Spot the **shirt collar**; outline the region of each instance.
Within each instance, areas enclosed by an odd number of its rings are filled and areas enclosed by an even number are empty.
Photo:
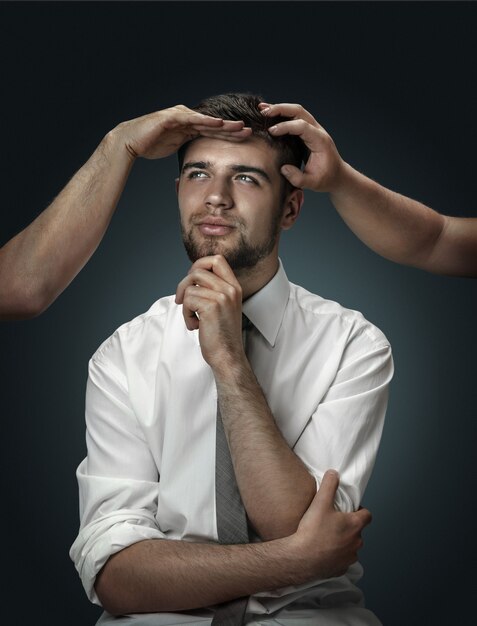
[[[280,259],[279,261],[279,267],[273,278],[260,290],[254,294],[243,303],[243,312],[273,348],[275,344],[276,338],[280,327],[288,300],[290,287],[289,282]]]

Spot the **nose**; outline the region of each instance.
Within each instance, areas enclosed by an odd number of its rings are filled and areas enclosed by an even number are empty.
[[[234,204],[233,198],[227,182],[222,180],[215,179],[210,181],[205,198],[205,204],[209,211],[218,210],[224,210],[231,209]]]

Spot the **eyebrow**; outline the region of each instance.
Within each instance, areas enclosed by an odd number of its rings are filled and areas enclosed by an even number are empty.
[[[263,169],[243,164],[235,164],[230,167],[231,171],[238,173],[254,173],[260,176],[267,181],[272,182],[269,176]],[[182,173],[189,169],[203,169],[205,170],[213,168],[211,162],[199,161],[195,162],[188,162],[184,164],[182,169]]]
[[[182,172],[184,172],[189,169],[207,169],[211,166],[210,162],[198,161],[196,162],[188,162],[184,164],[182,168]]]

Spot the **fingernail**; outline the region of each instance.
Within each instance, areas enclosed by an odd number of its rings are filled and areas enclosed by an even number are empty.
[[[290,168],[289,168],[285,166],[284,165],[281,169],[282,173],[286,175],[289,175],[291,172]]]
[[[271,131],[272,133],[277,131],[277,126],[275,126],[277,125],[273,126],[268,129],[270,133]]]
[[[270,107],[268,106],[266,107],[261,109],[261,113],[265,115],[266,114],[270,111]]]

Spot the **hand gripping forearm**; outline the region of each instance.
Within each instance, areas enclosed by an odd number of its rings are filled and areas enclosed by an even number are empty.
[[[296,585],[343,574],[357,558],[357,552],[362,545],[361,532],[371,519],[369,512],[363,509],[354,513],[342,513],[334,510],[333,502],[339,480],[336,472],[328,472],[323,479],[320,489],[301,521],[296,532],[289,537],[261,543],[227,546],[212,544],[200,544],[181,541],[155,540],[139,542],[117,553],[110,558],[97,577],[96,591],[105,609],[115,615],[139,612],[177,611],[209,606],[235,598],[290,585]]]

